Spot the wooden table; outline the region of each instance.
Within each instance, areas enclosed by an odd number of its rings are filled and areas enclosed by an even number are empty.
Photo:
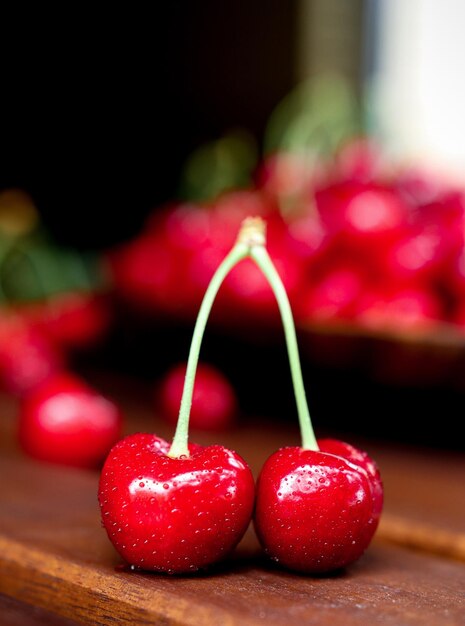
[[[101,527],[96,498],[98,474],[33,462],[16,449],[13,435],[16,405],[9,397],[0,397],[0,622],[1,626],[31,625],[112,624],[219,625],[223,626],[316,624],[327,625],[417,625],[435,626],[465,624],[465,459],[460,454],[388,447],[370,442],[362,443],[380,463],[386,490],[385,514],[375,540],[361,560],[345,571],[332,576],[318,577],[301,576],[275,568],[262,557],[251,527],[233,556],[206,576],[172,577],[134,572],[124,567]],[[251,420],[237,430],[221,437],[222,441],[246,457],[256,474],[267,455],[281,445],[297,442],[297,432]],[[168,436],[171,430],[152,417],[143,390],[116,385],[126,411],[128,431],[152,430]],[[192,438],[207,443],[216,437],[194,434]],[[103,384],[114,390],[114,383]]]

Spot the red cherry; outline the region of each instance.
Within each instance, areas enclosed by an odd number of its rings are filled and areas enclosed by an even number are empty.
[[[197,369],[192,403],[190,415],[190,424],[192,428],[208,430],[220,430],[229,427],[234,421],[237,408],[237,399],[233,388],[229,381],[219,370],[212,366],[204,363],[199,363]],[[178,417],[185,376],[186,364],[179,364],[170,370],[165,376],[161,384],[159,396],[162,414],[169,422],[176,424]]]
[[[376,529],[379,517],[382,495],[382,484],[367,470],[368,459],[360,460],[347,444],[322,441],[320,451],[305,450],[298,447],[288,447],[280,449],[267,460],[258,479],[254,522],[258,537],[267,554],[273,559],[289,569],[306,573],[319,573],[331,571],[348,565],[360,557],[369,544]]]
[[[186,286],[192,295],[192,301],[199,307],[204,294],[213,275],[216,269],[223,260],[225,256],[225,252],[220,248],[211,245],[207,245],[198,250],[198,252],[190,258],[184,269],[184,278]],[[212,313],[215,316],[222,312],[216,303]]]
[[[285,232],[285,247],[290,250],[296,258],[296,262],[307,263],[313,263],[325,251],[328,241],[327,234],[319,217],[314,213],[310,213],[291,221],[288,226]]]
[[[210,206],[184,204],[173,207],[164,216],[163,223],[159,223],[159,236],[171,251],[171,264],[174,271],[167,284],[163,289],[164,297],[158,306],[162,309],[182,313],[184,317],[194,317],[201,303],[205,291],[215,270],[226,255],[234,241],[234,237],[242,220],[249,214],[265,214],[267,207],[261,195],[254,191],[242,190],[223,194]],[[221,303],[213,312],[215,319],[219,319],[223,309]],[[178,289],[179,283],[183,283],[183,290]]]
[[[301,321],[315,320],[320,321],[327,321],[347,319],[353,316],[356,304],[361,295],[366,284],[366,280],[361,270],[357,266],[343,265],[331,269],[316,282],[307,286],[300,294],[296,308],[296,317]]]
[[[205,208],[201,206],[190,204],[180,204],[170,209],[164,217],[164,223],[158,226],[158,231],[162,233],[167,243],[177,248],[189,251],[196,252],[209,241],[210,235],[210,218],[209,211]]]
[[[441,229],[437,224],[429,227],[413,227],[403,230],[399,237],[386,252],[385,256],[382,261],[382,268],[386,281],[397,286],[404,284],[432,281],[440,277],[448,250],[444,244]]]
[[[63,369],[64,365],[64,356],[57,346],[53,345],[46,335],[29,323],[19,317],[12,316],[0,321],[0,378],[4,387],[10,392],[20,396],[47,380],[51,376]]]
[[[126,300],[143,309],[154,310],[165,310],[168,306],[170,310],[179,311],[182,307],[183,290],[177,289],[180,283],[179,264],[175,260],[172,249],[165,239],[159,234],[150,232],[142,235],[129,243],[114,251],[109,256],[109,263],[115,288]]]
[[[194,444],[189,445],[190,457],[172,458],[168,456],[169,444],[158,436],[147,434],[136,434],[125,438],[112,449],[102,470],[98,494],[103,524],[114,547],[130,565],[147,570],[177,574],[193,572],[206,567],[226,557],[238,543],[248,527],[252,512],[254,499],[254,482],[250,469],[239,455],[219,445],[204,447]]]
[[[258,322],[262,326],[273,326],[279,319],[279,313],[274,294],[262,272],[251,259],[245,259],[239,265],[235,266],[225,279],[223,288],[219,293],[218,302],[230,324],[239,324],[244,325],[244,318],[251,323]],[[302,279],[302,269],[291,256],[284,252],[281,254],[273,253],[273,261],[280,276],[292,301],[298,294]],[[241,310],[241,316],[237,315],[237,310]]]
[[[107,300],[102,296],[90,293],[81,293],[77,292],[63,294],[55,297],[37,309],[33,314],[33,319],[41,330],[58,345],[66,349],[84,348],[93,344],[103,337],[109,326],[111,317],[111,311]]]
[[[423,331],[431,328],[443,315],[442,306],[440,300],[429,288],[420,285],[402,289],[389,290],[385,292],[366,292],[360,301],[357,309],[356,318],[358,323],[368,329],[376,330],[411,331],[416,330]]]
[[[63,373],[53,377],[27,395],[23,400],[19,417],[19,440],[24,450],[33,457],[50,462],[85,468],[96,468],[120,436],[122,423],[120,411],[114,404],[100,395],[79,378],[70,374]]]
[[[384,255],[386,247],[391,243],[405,222],[407,215],[407,207],[392,189],[380,185],[370,184],[364,184],[354,181],[344,181],[319,190],[316,196],[317,206],[323,222],[328,231],[338,242],[345,254],[350,254],[351,258],[356,255],[372,263],[380,256]]]

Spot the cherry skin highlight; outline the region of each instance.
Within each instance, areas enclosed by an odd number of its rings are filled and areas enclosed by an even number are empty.
[[[354,464],[359,466],[367,472],[372,490],[374,515],[378,520],[381,514],[383,506],[384,494],[383,486],[379,469],[377,465],[366,452],[359,449],[346,442],[339,440],[326,438],[328,439],[320,439],[318,443],[320,451],[336,455],[344,458]]]
[[[367,455],[347,444],[333,440],[321,440],[319,452],[296,447],[286,447],[279,450],[266,461],[258,480],[254,523],[259,540],[268,555],[283,566],[302,573],[323,573],[333,571],[346,566],[358,559],[369,545],[377,526],[382,506],[382,486],[376,466]]]
[[[121,440],[111,451],[102,470],[98,495],[103,525],[116,550],[131,565],[146,570],[174,574],[191,573],[221,560],[231,552],[243,536],[250,522],[254,500],[254,481],[249,467],[238,454],[219,445],[204,447],[194,444],[189,445],[189,457],[172,458],[168,456],[170,444],[155,435],[138,433]]]

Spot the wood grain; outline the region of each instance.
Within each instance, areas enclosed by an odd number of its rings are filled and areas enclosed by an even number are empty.
[[[441,529],[427,522],[417,522],[416,521],[385,513],[378,529],[378,537],[404,546],[454,559],[460,560],[465,562],[465,532],[459,533]]]
[[[465,461],[461,455],[442,452],[389,447],[371,442],[360,443],[379,460],[386,488],[386,510],[375,542],[357,564],[334,576],[316,578],[300,576],[275,568],[262,557],[251,527],[234,555],[206,575],[191,577],[167,577],[124,569],[101,527],[96,496],[98,474],[38,463],[23,457],[13,442],[15,404],[9,399],[0,399],[3,421],[0,426],[0,593],[19,601],[15,609],[33,618],[26,605],[49,610],[60,625],[58,618],[88,624],[248,625],[253,626],[266,622],[280,626],[297,624],[372,625],[465,625],[465,565],[459,561],[435,556],[463,558],[465,487]],[[239,429],[224,436],[222,440],[249,460],[256,475],[266,457],[284,442],[291,444],[298,441],[296,431],[266,427],[256,419]],[[130,393],[119,387],[130,430],[156,430],[169,436],[168,428],[159,422],[154,424],[143,395]],[[206,444],[214,437],[200,436]]]
[[[49,611],[20,601],[0,593],[0,613],[2,626],[77,626],[79,622],[66,618],[62,617]]]
[[[465,572],[458,565],[403,550],[376,546],[348,572],[331,578],[305,578],[255,565],[243,558],[231,563],[209,576],[190,578],[172,578],[129,572],[114,572],[114,562],[75,562],[58,557],[49,551],[38,550],[21,544],[0,542],[1,549],[9,548],[3,556],[11,574],[5,592],[84,623],[103,624],[179,624],[196,626],[200,624],[234,625],[239,624],[257,625],[267,621],[277,625],[312,624],[356,625],[361,624],[429,624],[442,625],[463,624]]]

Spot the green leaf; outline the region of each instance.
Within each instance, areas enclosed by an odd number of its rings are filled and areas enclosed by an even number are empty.
[[[342,77],[325,75],[316,77],[299,85],[287,96],[280,103],[270,117],[265,136],[265,154],[280,151],[303,152],[325,156],[333,154],[342,142],[360,132],[362,114],[349,84]]]
[[[207,201],[213,199],[221,193],[225,191],[250,185],[252,173],[256,166],[258,158],[258,151],[254,138],[245,131],[239,130],[228,134],[218,140],[201,146],[190,156],[181,175],[180,186],[180,197],[187,200],[198,201]]]
[[[23,302],[41,300],[60,293],[75,291],[92,291],[102,288],[104,279],[98,256],[89,254],[84,255],[73,249],[59,247],[50,242],[44,234],[35,233],[33,236],[19,240],[5,252],[0,262],[0,283],[2,299],[9,302]]]

